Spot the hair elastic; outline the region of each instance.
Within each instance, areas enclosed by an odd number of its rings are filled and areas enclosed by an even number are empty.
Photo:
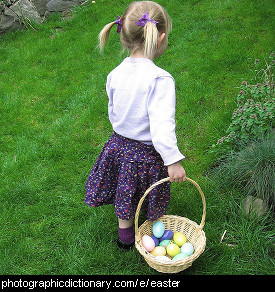
[[[115,20],[115,24],[117,24],[117,33],[120,33],[122,28],[122,24],[120,16],[118,16],[116,22]]]
[[[147,22],[152,22],[156,27],[156,25],[158,22],[153,20],[149,18],[149,15],[148,10],[141,18],[140,17],[138,22],[134,22],[139,26],[143,26],[143,27],[145,26]]]

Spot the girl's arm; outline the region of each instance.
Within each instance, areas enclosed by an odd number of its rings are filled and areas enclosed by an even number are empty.
[[[174,79],[170,76],[164,76],[158,78],[154,80],[149,97],[148,104],[148,110],[150,125],[150,130],[153,144],[156,150],[161,156],[166,166],[175,164],[172,168],[173,170],[179,169],[179,167],[176,163],[184,159],[185,158],[179,150],[177,144],[177,140],[175,132],[175,107],[176,103],[175,88]],[[174,176],[174,171],[170,173]],[[179,177],[183,177],[180,174]]]

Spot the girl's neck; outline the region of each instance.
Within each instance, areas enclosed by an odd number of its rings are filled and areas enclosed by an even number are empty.
[[[146,57],[145,57],[142,50],[137,49],[137,50],[132,51],[130,55],[130,57],[135,58],[145,58],[149,59]],[[149,60],[153,61],[152,59]]]

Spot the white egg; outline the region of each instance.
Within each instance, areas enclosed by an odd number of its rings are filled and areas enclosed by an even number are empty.
[[[156,256],[155,259],[159,261],[171,261],[171,259],[170,259],[166,256]]]
[[[193,254],[194,250],[193,246],[190,242],[186,242],[188,243],[183,244],[181,248],[181,253],[184,253],[188,255],[189,256]]]

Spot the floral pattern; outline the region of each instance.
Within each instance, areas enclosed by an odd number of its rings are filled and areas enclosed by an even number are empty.
[[[96,207],[108,204],[113,204],[115,208],[115,213],[117,217],[124,220],[128,220],[134,218],[136,209],[140,199],[147,189],[150,186],[159,180],[168,176],[167,167],[164,166],[162,158],[153,146],[145,144],[141,142],[123,137],[114,132],[110,138],[104,145],[89,175],[85,186],[86,190],[86,194],[84,202],[92,207]],[[156,187],[150,192],[144,201],[142,208],[147,211],[146,215],[149,220],[156,220],[166,212],[170,199],[170,183],[168,182]]]

